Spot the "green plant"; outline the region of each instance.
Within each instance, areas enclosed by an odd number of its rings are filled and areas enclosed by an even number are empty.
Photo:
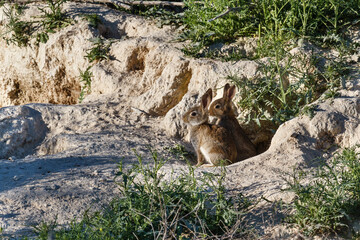
[[[132,11],[135,12],[135,13],[148,18],[154,19],[156,22],[157,26],[161,28],[165,25],[171,25],[178,26],[182,24],[183,24],[183,12],[178,12],[174,10],[172,11],[167,10],[164,8],[160,6],[154,6],[152,7],[145,7],[136,11]]]
[[[138,159],[138,163],[127,169],[120,163],[118,172],[115,179],[122,195],[114,199],[104,211],[91,214],[87,211],[80,222],[73,221],[69,227],[55,231],[56,239],[200,239],[214,238],[221,235],[223,239],[241,235],[244,228],[242,220],[250,205],[249,201],[240,194],[233,197],[226,196],[226,190],[223,183],[226,175],[224,167],[219,175],[210,173],[205,174],[199,179],[195,178],[194,170],[190,165],[188,171],[181,175],[165,180],[161,169],[165,163],[164,159],[160,158],[156,152],[151,151],[151,156],[155,163],[149,165],[145,165],[141,156],[135,152]],[[43,232],[49,228],[42,226]]]
[[[3,37],[7,44],[13,43],[18,45],[19,47],[26,46],[30,40],[30,36],[32,32],[32,24],[28,22],[22,21],[21,21],[19,17],[20,17],[22,11],[20,7],[16,7],[19,5],[16,5],[12,6],[8,9],[4,8],[4,13],[7,18],[8,18],[8,22],[5,26],[7,30],[6,34],[11,33],[10,37]]]
[[[329,163],[325,163],[316,169],[308,171],[300,170],[294,170],[292,177],[288,182],[288,190],[294,192],[296,197],[292,206],[295,211],[289,216],[288,220],[297,225],[308,235],[323,234],[334,232],[341,232],[347,230],[351,230],[351,221],[355,218],[359,218],[360,196],[360,156],[357,149],[358,147],[346,149],[336,155]],[[307,178],[311,182],[305,181]]]
[[[247,1],[237,0],[227,1],[223,0],[205,1],[201,4],[193,0],[188,0],[184,19],[187,29],[181,36],[182,39],[190,39],[192,42],[188,48],[194,51],[184,51],[187,53],[196,56],[196,49],[191,46],[194,44],[200,46],[197,51],[216,42],[230,42],[235,40],[239,36],[251,36],[255,35],[259,38],[258,57],[269,56],[274,56],[274,50],[280,47],[285,50],[292,40],[299,38],[315,40],[320,37],[323,39],[332,36],[343,41],[347,38],[345,28],[356,23],[360,10],[360,5],[358,0],[352,0],[348,1],[342,0],[253,0]],[[337,48],[339,44],[331,44],[331,46]]]
[[[72,23],[72,20],[66,16],[66,14],[62,9],[62,4],[66,2],[68,0],[59,0],[55,1],[51,0],[47,0],[47,7],[43,8],[39,7],[38,8],[44,15],[40,16],[41,19],[40,24],[41,28],[43,28],[43,31],[38,33],[36,37],[37,42],[45,43],[47,42],[49,38],[48,33],[54,33],[56,29],[64,28]]]
[[[15,43],[19,46],[25,46],[27,45],[36,29],[38,31],[35,37],[37,43],[46,43],[49,38],[48,33],[53,33],[57,29],[70,25],[72,21],[66,15],[61,8],[62,4],[67,0],[59,0],[55,2],[52,0],[47,0],[47,7],[42,8],[38,6],[38,8],[44,15],[40,16],[41,19],[35,27],[34,24],[35,22],[26,22],[20,20],[20,16],[24,7],[16,4],[12,5],[9,10],[4,9],[4,13],[8,19],[8,23],[6,25],[7,33],[11,33],[11,37],[7,38],[4,37],[8,44],[11,43]]]
[[[83,15],[83,19],[87,20],[89,23],[89,25],[95,28],[97,28],[99,23],[100,25],[102,22],[100,17],[96,14],[86,14],[88,15]]]
[[[79,98],[79,103],[81,103],[86,95],[90,93],[91,93],[91,83],[93,75],[93,74],[94,73],[90,72],[91,66],[89,66],[84,72],[80,70],[80,82],[82,83],[81,90]]]
[[[102,39],[98,37],[99,38],[93,38],[89,40],[94,44],[93,48],[92,48],[87,51],[87,55],[85,56],[89,61],[91,63],[95,61],[96,62],[106,59],[109,59],[109,54],[111,42],[105,45],[103,40]]]
[[[245,117],[247,124],[253,121],[260,126],[262,121],[271,121],[274,125],[274,129],[282,123],[296,116],[304,105],[311,103],[315,99],[317,88],[319,83],[314,80],[315,75],[309,74],[308,69],[297,69],[294,65],[294,58],[289,55],[286,62],[280,65],[280,58],[276,58],[273,62],[261,63],[261,69],[262,75],[254,79],[242,79],[235,76],[229,76],[229,79],[237,85],[241,91],[241,99],[238,104],[239,108],[245,113]],[[297,81],[293,82],[288,79],[296,77]]]
[[[255,58],[272,57],[267,63],[261,62],[260,76],[253,79],[242,79],[235,76],[228,77],[240,88],[241,98],[239,106],[247,123],[255,123],[260,127],[263,123],[273,131],[282,123],[296,116],[300,113],[307,113],[311,116],[315,112],[303,107],[316,100],[323,94],[324,98],[332,98],[338,96],[340,87],[344,88],[351,70],[343,59],[344,55],[354,52],[354,47],[346,37],[346,28],[356,23],[360,9],[359,0],[348,1],[340,0],[279,0],[237,1],[204,1],[204,5],[189,0],[184,20],[188,27],[181,37],[193,41],[185,46],[183,50],[186,54],[196,57],[202,57],[219,58],[218,54],[208,51],[213,43],[220,42],[224,43],[233,41],[236,37],[242,35],[249,36],[256,35],[258,39]],[[325,68],[319,67],[318,62],[319,58],[313,56],[309,63],[296,56],[289,54],[289,50],[304,44],[304,42],[312,42],[323,47],[329,47],[336,48],[340,53],[340,60],[326,59]],[[224,60],[236,60],[244,56],[235,56],[227,58],[220,57]],[[305,67],[294,67],[299,64]],[[233,28],[227,28],[231,26],[238,26]],[[221,35],[226,32],[225,37]]]
[[[318,106],[319,105],[313,104],[311,105],[307,105],[302,108],[300,114],[302,114],[307,116],[311,119],[315,116],[315,112]]]
[[[233,0],[229,1],[225,0],[205,1],[201,4],[193,0],[186,1],[187,9],[185,12],[184,22],[188,27],[179,38],[185,40],[190,38],[193,43],[187,48],[193,51],[184,51],[188,53],[194,54],[196,48],[200,49],[205,46],[208,46],[219,41],[224,42],[230,42],[236,39],[237,37],[247,35],[255,31],[255,23],[250,14],[247,1],[241,0]],[[229,12],[226,16],[219,18],[215,17],[228,10],[229,9],[237,9]]]
[[[348,80],[346,76],[348,76],[351,70],[351,68],[345,64],[345,61],[344,61],[341,56],[339,60],[329,59],[325,65],[324,67],[324,71],[320,72],[320,73],[322,77],[325,81],[326,83],[326,87],[327,91],[325,93],[325,98],[333,98],[339,95],[338,90],[342,88],[345,89],[346,87],[346,81]]]
[[[49,223],[43,222],[42,222],[38,225],[34,227],[34,231],[37,235],[39,240],[40,239],[53,239],[55,238],[49,237],[57,226],[57,219]]]
[[[49,40],[49,36],[47,32],[39,32],[41,33],[37,33],[36,38],[37,43],[45,43]]]
[[[349,67],[341,57],[337,60],[333,59],[319,58],[312,54],[308,57],[302,54],[293,55],[286,53],[279,49],[274,52],[275,55],[272,61],[264,62],[260,62],[260,75],[253,79],[240,78],[234,75],[228,77],[240,90],[241,98],[237,105],[243,113],[246,123],[255,122],[259,127],[264,122],[271,122],[273,131],[282,123],[293,118],[302,113],[310,114],[312,118],[314,111],[309,107],[305,106],[320,98],[333,98],[339,95],[339,89],[346,89],[346,83],[350,78],[349,74],[353,69]],[[325,66],[319,66],[319,60],[326,61]]]
[[[184,146],[180,144],[176,144],[175,146],[167,148],[165,149],[167,150],[177,159],[189,161],[190,159],[194,157],[194,153],[193,155],[190,151],[189,153]]]
[[[51,32],[55,29],[59,29],[67,26],[71,24],[71,20],[67,17],[65,12],[63,12],[62,8],[62,4],[66,2],[68,0],[59,0],[55,1],[51,0],[47,0],[47,8],[42,8],[40,7],[38,8],[44,15],[40,17],[42,18],[41,23],[47,32]]]

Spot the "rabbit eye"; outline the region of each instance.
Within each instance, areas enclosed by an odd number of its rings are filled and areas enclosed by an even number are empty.
[[[196,116],[198,114],[195,112],[191,112],[191,116]]]
[[[220,104],[218,104],[214,106],[216,107],[214,108],[219,109],[221,107]]]

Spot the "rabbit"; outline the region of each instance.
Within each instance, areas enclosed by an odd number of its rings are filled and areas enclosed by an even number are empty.
[[[190,126],[190,139],[193,146],[196,151],[197,159],[197,166],[203,165],[207,167],[214,166],[218,166],[222,164],[230,164],[236,161],[237,155],[236,146],[233,140],[232,141],[230,133],[223,127],[216,125],[212,125],[208,123],[208,107],[212,99],[212,90],[210,89],[201,97],[201,104],[190,109],[184,114],[182,118],[185,123]]]
[[[234,111],[232,107],[232,100],[235,95],[236,90],[234,85],[226,84],[223,93],[223,97],[214,101],[209,108],[209,114],[210,118],[214,117],[217,119],[215,123],[217,125],[226,128],[231,134],[231,136],[234,141],[236,145],[237,153],[237,157],[236,162],[255,156],[257,154],[255,145],[251,141],[247,136],[236,118]]]

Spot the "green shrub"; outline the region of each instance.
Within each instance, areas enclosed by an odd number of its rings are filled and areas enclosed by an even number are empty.
[[[14,43],[21,47],[26,46],[32,37],[34,32],[38,31],[35,37],[37,43],[46,43],[49,38],[48,33],[53,33],[57,29],[65,27],[71,24],[72,20],[66,16],[66,13],[62,11],[62,4],[67,0],[58,0],[54,2],[53,0],[47,0],[47,6],[43,8],[39,7],[37,8],[44,14],[38,17],[42,20],[36,21],[32,21],[26,22],[20,20],[20,16],[24,7],[19,5],[15,4],[8,9],[4,9],[5,16],[8,18],[9,23],[6,24],[6,33],[4,34],[10,33],[11,37],[8,38],[4,37],[8,44],[10,43]]]
[[[328,98],[337,97],[339,89],[345,88],[345,82],[349,80],[347,76],[351,69],[347,66],[341,58],[337,60],[331,59],[326,59],[326,65],[320,70],[318,66],[319,58],[314,56],[307,57],[300,54],[295,56],[285,53],[283,53],[281,49],[275,53],[276,55],[273,60],[265,63],[260,62],[260,69],[261,75],[253,79],[240,78],[235,75],[227,77],[240,89],[240,94],[241,98],[238,104],[247,124],[253,122],[260,126],[262,122],[271,122],[274,130],[281,124],[293,118],[306,111],[305,107],[321,97]]]
[[[41,23],[41,24],[45,29],[48,32],[65,27],[71,24],[71,20],[67,17],[65,12],[63,12],[62,8],[62,4],[66,2],[68,0],[59,0],[55,1],[51,0],[47,0],[47,7],[45,8],[37,8],[44,14],[40,17],[42,18]]]
[[[260,127],[262,121],[271,121],[274,125],[275,128],[284,122],[296,116],[300,111],[303,106],[313,101],[313,95],[316,85],[313,77],[296,71],[291,65],[293,60],[289,58],[285,66],[280,66],[279,62],[271,62],[261,65],[261,70],[264,76],[253,79],[240,79],[235,76],[230,76],[229,79],[235,83],[241,90],[241,99],[238,104],[238,105],[242,112],[246,113],[245,117],[247,124],[254,120]],[[288,80],[289,76],[294,76],[295,72],[299,78],[299,80],[293,83]]]
[[[194,168],[189,165],[188,171],[179,176],[174,176],[169,180],[164,180],[164,174],[160,172],[165,162],[157,153],[152,151],[152,158],[155,164],[148,165],[144,164],[141,156],[136,153],[139,163],[133,165],[130,169],[126,169],[120,163],[119,170],[115,179],[122,195],[114,199],[104,211],[91,214],[87,212],[79,222],[75,220],[66,228],[55,231],[56,239],[206,239],[221,235],[223,238],[230,234],[228,238],[241,235],[244,230],[243,218],[250,205],[249,201],[240,194],[233,197],[226,196],[226,190],[223,184],[226,175],[224,167],[220,174],[204,173],[200,179],[195,177]],[[51,231],[47,225],[38,228],[38,236],[47,236],[47,232]]]
[[[236,76],[229,76],[230,80],[236,84],[240,90],[241,98],[239,105],[247,123],[255,123],[259,126],[265,121],[267,126],[272,125],[270,129],[275,130],[279,125],[303,112],[302,108],[318,99],[323,93],[325,98],[337,97],[339,88],[344,87],[350,72],[343,57],[347,54],[354,52],[358,45],[350,42],[346,35],[346,30],[349,26],[358,23],[360,8],[360,0],[347,1],[343,0],[252,0],[245,1],[239,0],[228,1],[222,0],[213,1],[205,0],[200,3],[193,0],[188,0],[184,21],[188,25],[182,36],[183,39],[189,39],[193,42],[186,45],[183,50],[187,54],[196,57],[212,57],[230,60],[237,60],[243,58],[243,54],[229,54],[232,56],[223,56],[219,54],[212,54],[210,45],[219,42],[224,43],[234,41],[240,36],[257,36],[258,41],[255,58],[272,57],[267,63],[261,62],[260,67],[261,76],[254,79],[243,79]],[[340,60],[327,59],[324,68],[317,66],[318,57],[313,57],[308,61],[299,56],[293,56],[289,54],[289,50],[309,41],[325,47],[335,47],[340,53]],[[299,64],[306,67],[293,67]],[[289,81],[290,77],[294,81]]]
[[[99,24],[103,23],[102,22],[100,17],[96,14],[86,14],[88,15],[83,15],[83,19],[87,20],[89,23],[89,25],[95,28],[97,28]]]
[[[172,147],[168,147],[164,149],[167,150],[168,150],[170,154],[172,154],[175,158],[180,160],[184,160],[188,162],[192,159],[196,159],[195,158],[194,154],[186,150],[185,146],[184,146],[180,144],[177,144]]]
[[[19,47],[26,46],[28,43],[33,30],[32,25],[31,23],[23,21],[20,20],[20,16],[22,12],[22,8],[17,5],[14,5],[8,9],[4,8],[4,13],[7,18],[8,18],[8,22],[5,26],[6,30],[5,34],[1,34],[4,35],[9,33],[12,35],[9,37],[3,37],[7,44],[13,43],[18,45]]]
[[[227,42],[235,39],[240,36],[248,35],[249,32],[254,32],[256,29],[254,20],[251,15],[248,5],[248,1],[240,0],[225,0],[203,1],[203,4],[199,4],[194,0],[190,0],[185,3],[187,3],[188,9],[185,14],[185,23],[189,26],[189,31],[187,31],[187,37],[191,39],[195,42],[199,42],[206,45],[219,41],[223,41]],[[209,21],[229,8],[239,8],[235,11],[232,11],[224,17],[219,18],[212,21]]]
[[[351,230],[351,221],[359,217],[360,197],[360,156],[356,148],[346,149],[339,153],[328,163],[322,165],[316,169],[309,172],[298,170],[294,171],[292,178],[288,182],[289,190],[294,192],[296,197],[293,204],[294,212],[289,218],[289,220],[299,226],[306,234],[310,235],[340,232],[346,230]],[[311,177],[310,183],[304,183],[304,179],[307,179]]]
[[[47,42],[49,38],[48,33],[54,33],[56,29],[60,29],[65,27],[71,24],[72,20],[66,16],[66,14],[62,9],[62,4],[66,2],[68,0],[59,0],[55,1],[51,0],[47,0],[47,6],[44,8],[38,7],[38,8],[43,14],[43,15],[39,17],[41,18],[40,25],[43,30],[39,33],[37,34],[36,39],[38,43],[45,43]]]
[[[80,82],[82,83],[81,90],[79,98],[79,103],[81,103],[84,99],[87,94],[91,93],[91,83],[93,75],[91,71],[90,73],[91,66],[90,66],[84,71],[79,70],[80,72]]]
[[[286,0],[234,0],[230,1],[222,0],[218,0],[214,1],[206,0],[201,4],[194,0],[186,0],[188,8],[185,13],[184,21],[187,26],[187,29],[182,36],[183,39],[190,39],[194,43],[185,48],[185,52],[192,55],[196,55],[204,46],[208,46],[216,42],[229,42],[233,41],[240,36],[252,36],[256,35],[259,39],[258,57],[269,56],[274,56],[274,50],[281,45],[284,50],[291,39],[304,38],[313,40],[319,42],[319,39],[333,39],[344,40],[346,31],[343,29],[357,22],[353,20],[359,19],[360,5],[359,0]],[[336,48],[339,44],[331,44],[331,41],[326,41]]]
[[[111,43],[105,44],[102,38],[98,37],[97,38],[93,38],[89,40],[92,42],[93,42],[93,47],[87,51],[87,55],[84,57],[87,58],[90,63],[95,62],[97,62],[105,59],[109,59],[109,55],[110,47]]]

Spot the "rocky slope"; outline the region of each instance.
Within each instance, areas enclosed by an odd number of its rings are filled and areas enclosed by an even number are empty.
[[[148,145],[168,157],[168,148],[180,143],[190,148],[186,140],[187,131],[180,117],[210,87],[221,91],[229,74],[252,78],[258,74],[258,64],[253,61],[241,61],[229,63],[206,59],[194,59],[187,57],[179,50],[182,44],[173,41],[177,30],[170,27],[158,28],[152,21],[97,5],[67,3],[64,7],[75,23],[51,35],[46,44],[38,44],[32,39],[29,46],[20,48],[1,39],[0,66],[0,191],[0,224],[6,235],[29,234],[32,225],[57,219],[58,224],[64,224],[75,217],[79,217],[88,208],[98,209],[105,204],[118,192],[113,180],[119,160],[128,166],[137,161],[132,148],[142,155],[149,162]],[[251,198],[258,199],[262,196],[270,200],[290,201],[293,196],[280,190],[285,187],[284,172],[289,172],[296,166],[312,167],[317,165],[316,157],[327,159],[338,147],[349,147],[358,143],[360,136],[360,92],[357,75],[338,98],[315,102],[314,117],[300,116],[281,125],[272,139],[270,147],[266,152],[228,167],[227,185],[229,189],[241,191]],[[271,238],[286,238],[287,231],[273,231],[274,224],[280,220],[269,216],[271,206],[263,201],[254,213],[259,232]],[[91,65],[85,57],[92,44],[89,39],[101,36],[110,43],[110,58]],[[88,66],[92,66],[91,92],[82,103],[78,103],[81,87],[79,76]],[[187,165],[182,160],[171,160],[161,170],[166,173],[182,174]],[[81,15],[95,13],[100,16],[102,23],[98,28],[91,27]],[[28,5],[23,18],[40,15],[37,5]],[[3,32],[7,20],[0,8],[0,27]],[[254,140],[261,133],[246,129]],[[197,175],[204,171],[217,171],[213,169],[197,168]],[[269,142],[272,134],[265,134],[263,142]]]

